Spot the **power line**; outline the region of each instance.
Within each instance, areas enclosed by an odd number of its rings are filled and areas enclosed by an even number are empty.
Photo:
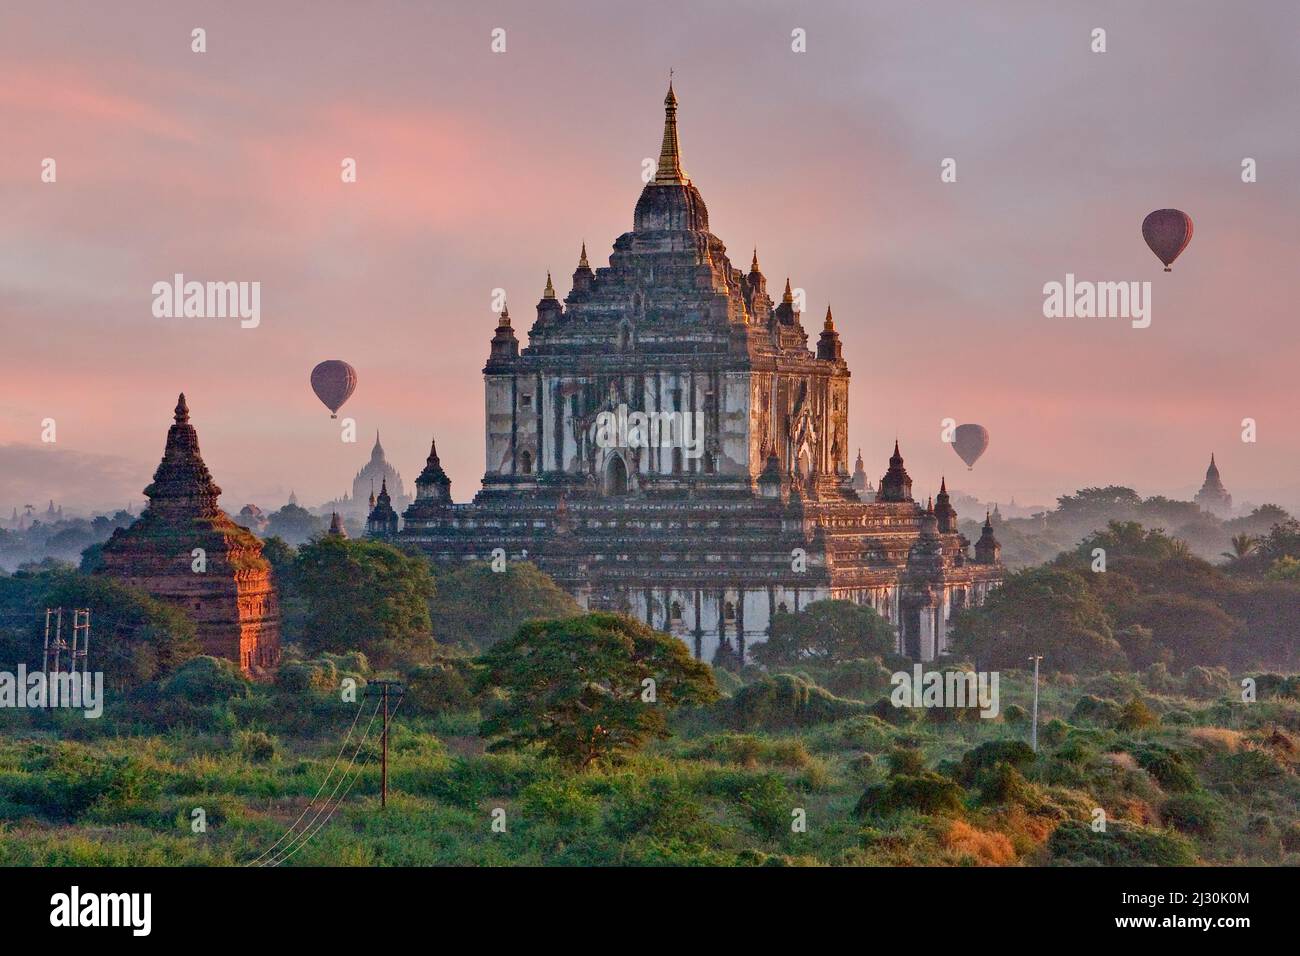
[[[351,724],[336,756],[331,766],[316,793],[303,810],[298,818],[273,845],[262,852],[258,857],[246,864],[250,866],[256,865],[269,854],[295,830],[323,792],[333,774],[352,735],[363,709],[361,705],[358,705]]]
[[[273,857],[258,865],[263,866],[277,866],[308,841],[332,816],[342,798],[340,797],[322,823],[316,824],[322,815],[338,795],[340,789],[350,773],[368,737],[370,731],[381,705],[377,702],[364,734],[352,756],[347,767],[343,772],[330,795],[303,831]],[[350,782],[344,796],[352,788]]]
[[[358,767],[355,774],[342,795],[326,817],[299,845],[288,852],[271,865],[277,866],[289,859],[310,840],[312,836],[326,825],[348,794],[360,775],[362,768]],[[391,715],[386,713],[385,717],[395,716],[397,711],[400,707],[401,699],[400,696]],[[369,731],[369,727],[367,727],[367,736]]]

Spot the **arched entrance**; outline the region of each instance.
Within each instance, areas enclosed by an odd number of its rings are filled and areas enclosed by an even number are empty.
[[[626,467],[621,457],[617,455],[612,455],[607,463],[605,470],[603,492],[607,496],[619,496],[626,495],[628,490],[628,476]]]

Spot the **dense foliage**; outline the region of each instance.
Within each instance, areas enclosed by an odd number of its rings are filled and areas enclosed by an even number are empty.
[[[437,593],[431,604],[435,633],[440,643],[453,644],[474,648],[486,648],[513,635],[525,621],[566,617],[578,614],[580,609],[576,602],[549,577],[528,562],[512,562],[498,573],[487,563],[476,562],[437,573]]]
[[[1300,582],[1272,577],[1269,572],[1293,550],[1300,554],[1300,535],[1287,524],[1276,526],[1252,555],[1219,567],[1190,554],[1185,544],[1159,530],[1114,521],[1047,565],[1013,573],[982,607],[964,612],[954,624],[957,651],[992,666],[1016,667],[1032,653],[1044,654],[1046,667],[1074,672],[1165,664],[1179,673],[1192,666],[1300,667]]]
[[[505,697],[482,723],[481,735],[496,738],[491,749],[516,749],[537,743],[549,754],[585,767],[593,761],[636,750],[648,739],[667,736],[667,715],[678,705],[710,703],[718,694],[708,665],[692,659],[683,642],[621,615],[594,613],[560,620],[527,622],[514,636],[493,646],[481,658],[480,688],[498,688]]]
[[[301,643],[311,652],[357,649],[380,661],[427,654],[433,647],[432,627],[428,603],[436,591],[427,560],[411,556],[381,541],[324,536],[300,547],[294,567],[294,588],[306,607]]]
[[[770,638],[754,647],[754,658],[766,666],[797,663],[804,660],[843,660],[888,654],[896,644],[893,627],[870,607],[841,600],[822,600],[811,603],[798,613],[778,612],[773,619]]]

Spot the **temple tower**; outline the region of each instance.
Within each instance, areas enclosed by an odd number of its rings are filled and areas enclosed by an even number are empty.
[[[150,501],[139,519],[126,529],[117,529],[103,548],[103,562],[97,573],[109,575],[183,609],[195,622],[204,653],[236,661],[244,672],[253,675],[278,664],[280,649],[279,610],[269,562],[263,556],[261,542],[218,507],[219,490],[202,458],[184,394],[179,395],[163,456],[151,483],[143,492]]]

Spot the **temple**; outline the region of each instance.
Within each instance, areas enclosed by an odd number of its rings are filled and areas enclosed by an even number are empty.
[[[1213,453],[1207,470],[1204,482],[1201,488],[1194,498],[1195,503],[1203,509],[1220,517],[1227,517],[1231,515],[1232,509],[1232,498],[1222,483]]]
[[[195,622],[203,653],[232,660],[253,677],[278,663],[280,651],[279,610],[269,562],[263,557],[261,542],[218,507],[219,489],[202,458],[184,394],[180,395],[168,434],[164,454],[150,485],[143,490],[150,502],[138,520],[126,528],[116,530],[103,547],[103,561],[96,573],[109,575],[183,609]]]
[[[356,474],[352,482],[351,493],[323,504],[319,510],[323,514],[329,514],[336,511],[344,518],[364,519],[368,515],[367,500],[382,486],[388,487],[391,504],[400,514],[412,501],[406,494],[400,474],[392,464],[388,462],[377,429],[375,441],[368,461]]]
[[[368,533],[419,548],[439,563],[499,558],[534,561],[587,607],[624,611],[683,639],[701,659],[729,653],[742,662],[753,644],[767,638],[774,616],[828,597],[869,604],[896,626],[900,651],[927,661],[948,650],[950,616],[964,605],[980,603],[1004,574],[990,524],[972,558],[943,483],[930,507],[917,503],[898,443],[874,493],[859,455],[854,475],[849,473],[848,371],[829,306],[812,347],[788,277],[779,301],[772,299],[755,249],[747,272],[733,266],[722,241],[711,233],[705,200],[682,166],[677,129],[677,100],[670,83],[658,167],[635,206],[632,229],[615,240],[608,265],[593,269],[583,243],[569,293],[561,302],[549,274],[525,346],[521,347],[507,307],[501,311],[485,363],[487,468],[472,504],[456,504],[434,445],[400,529],[382,492],[368,523]]]

